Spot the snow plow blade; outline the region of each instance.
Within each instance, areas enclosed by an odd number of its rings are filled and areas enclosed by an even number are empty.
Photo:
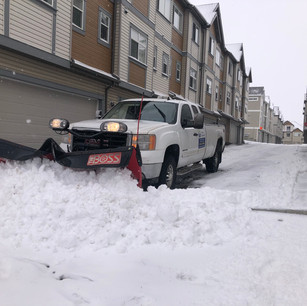
[[[87,151],[65,152],[52,138],[48,138],[38,150],[22,145],[11,142],[6,140],[0,139],[0,161],[10,160],[21,161],[32,159],[36,157],[43,158],[47,158],[55,161],[63,166],[78,169],[91,170],[104,167],[105,168],[127,168],[131,171],[134,178],[138,180],[138,186],[142,188],[142,176],[141,167],[142,163],[139,149],[132,146],[123,147],[108,149],[93,150]]]

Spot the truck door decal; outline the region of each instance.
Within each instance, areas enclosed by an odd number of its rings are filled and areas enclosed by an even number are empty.
[[[205,137],[199,137],[198,146],[199,149],[202,148],[206,147],[205,146]]]

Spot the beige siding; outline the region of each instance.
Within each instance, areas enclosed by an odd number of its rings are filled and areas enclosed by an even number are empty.
[[[0,0],[0,35],[3,35],[4,33],[4,0]]]
[[[10,51],[2,50],[0,54],[0,69],[12,71],[17,74],[27,75],[35,78],[48,81],[91,92],[103,95],[105,86],[102,86],[101,82],[91,80],[80,75],[70,73],[69,71],[55,67],[51,69],[50,65],[42,63],[38,64],[38,62],[29,58],[26,61],[24,57],[19,55],[8,52]]]
[[[119,74],[120,78],[125,81],[128,81],[128,77],[129,73],[128,69],[129,65],[128,64],[130,52],[129,47],[130,49],[130,25],[132,25],[142,32],[147,36],[147,62],[146,89],[151,91],[152,85],[153,54],[154,46],[154,30],[140,20],[136,18],[134,14],[121,14],[121,29],[120,42],[119,53],[120,51],[119,59],[119,63],[120,67]]]
[[[158,52],[157,53],[157,69],[153,76],[153,86],[152,90],[160,93],[167,94],[168,94],[169,90],[169,78],[165,76],[162,75],[162,61],[163,53],[167,54],[170,60],[170,55],[171,53],[169,47],[165,45],[162,41],[156,38],[155,42],[157,47]]]
[[[57,4],[57,10],[58,8],[56,19],[56,43],[55,54],[58,56],[69,60],[70,58],[70,52],[71,30],[71,2],[69,1],[58,1]]]
[[[156,18],[156,30],[160,35],[164,36],[164,37],[167,41],[171,42],[172,38],[172,27],[169,21],[168,21],[158,12],[157,11]]]
[[[159,0],[150,0],[149,3],[149,18],[151,22],[155,23],[156,21],[156,15],[157,1]]]
[[[41,9],[41,7],[30,1],[16,0],[14,1],[10,1],[10,37],[32,46],[48,52],[52,52],[52,38],[53,16],[52,12],[45,10]]]

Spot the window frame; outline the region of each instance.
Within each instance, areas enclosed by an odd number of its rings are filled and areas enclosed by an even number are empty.
[[[147,61],[148,43],[148,36],[143,32],[138,29],[134,26],[131,25],[130,30],[130,40],[129,53],[129,57],[139,63],[143,65],[147,66]],[[141,35],[146,41],[145,51],[144,57],[145,55],[144,63],[141,59],[140,61],[140,50],[139,46],[140,44],[140,40],[139,38],[137,42],[138,47],[137,52],[137,56],[136,58],[133,54],[132,56],[132,40],[136,41],[132,38],[132,34],[134,30],[138,36],[138,39]],[[144,47],[144,46],[142,43],[141,45]]]
[[[189,81],[189,88],[195,91],[197,90],[197,71],[191,67],[190,66]]]
[[[210,36],[209,41],[209,49],[208,51],[211,56],[214,56],[214,51],[215,43],[214,39]]]
[[[158,52],[156,44],[154,47],[153,63],[153,68],[156,72],[157,68],[157,54]]]
[[[54,0],[40,0],[45,3],[46,3],[46,4],[51,6],[52,8],[54,5]]]
[[[199,42],[199,29],[198,25],[194,22],[193,21],[192,30],[192,39],[198,46]]]
[[[208,77],[206,79],[206,93],[212,95],[212,79]]]
[[[233,67],[234,69],[233,65],[233,61],[232,63],[231,59],[229,59],[228,68],[228,74],[231,76],[233,76]]]
[[[98,22],[98,42],[103,45],[107,47],[110,47],[111,43],[111,31],[112,17],[110,13],[103,9],[104,8],[99,7]],[[101,37],[102,31],[101,32],[102,20],[102,15],[104,15],[108,18],[109,22],[107,29],[108,40],[106,40]]]
[[[171,15],[171,7],[172,1],[170,0],[159,0],[157,4],[158,7],[157,8],[158,12],[162,14],[168,21],[170,21]],[[166,6],[170,6],[169,7],[168,13],[167,11],[168,7]]]
[[[74,0],[73,0],[72,5],[73,5],[72,18],[72,23],[73,29],[81,34],[85,35],[86,26],[85,28],[86,20],[86,1],[88,0],[81,0],[83,5],[83,6],[82,10],[74,5]],[[73,20],[74,16],[74,9],[81,11],[81,28],[79,25],[75,24]]]
[[[231,103],[231,94],[228,90],[226,96],[226,102],[229,106]]]
[[[170,76],[169,75],[170,59],[169,55],[167,53],[163,52],[162,59],[162,75],[166,77]],[[166,68],[166,71],[164,71],[164,68]]]
[[[180,61],[176,61],[176,81],[179,82],[181,81],[181,63]],[[179,73],[179,78],[178,75],[178,71]],[[179,70],[178,68],[179,66]]]
[[[173,26],[177,32],[179,32],[181,35],[183,32],[183,14],[179,8],[174,4],[173,5],[173,15],[172,22]],[[175,23],[174,24],[176,10],[178,11],[179,21],[179,27],[176,26]]]
[[[218,101],[219,97],[219,87],[217,84],[215,87],[215,101]]]

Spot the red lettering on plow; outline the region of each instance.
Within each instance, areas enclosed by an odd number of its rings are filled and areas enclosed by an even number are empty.
[[[99,165],[108,164],[120,164],[121,158],[121,153],[119,152],[115,152],[117,153],[112,153],[94,154],[89,156],[87,164],[89,166]]]

